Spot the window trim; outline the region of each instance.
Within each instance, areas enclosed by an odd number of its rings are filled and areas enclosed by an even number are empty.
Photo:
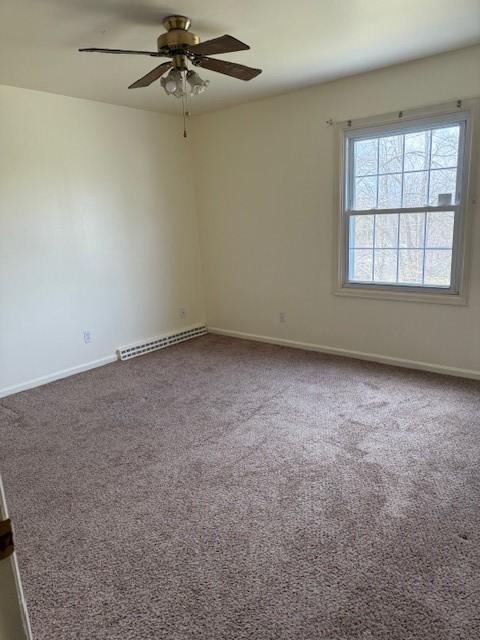
[[[363,119],[353,123],[349,122],[337,125],[338,145],[338,173],[336,183],[336,199],[335,214],[337,218],[338,237],[336,263],[336,276],[333,293],[342,296],[467,305],[467,265],[469,254],[468,236],[471,223],[471,211],[473,187],[471,177],[474,173],[473,143],[474,125],[478,119],[479,101],[475,99],[463,103],[462,108],[452,107],[452,103],[429,108],[413,110],[399,119],[399,113]],[[362,211],[347,209],[345,198],[351,198],[352,164],[349,171],[345,171],[348,162],[353,163],[352,154],[348,155],[348,150],[353,139],[374,137],[382,134],[420,130],[439,124],[463,121],[464,133],[459,151],[456,202],[447,209],[455,211],[454,244],[452,250],[452,282],[449,288],[394,284],[357,283],[348,281],[348,232],[349,212],[360,215],[392,211],[392,213],[436,210],[439,208],[430,206],[396,209],[374,209]]]

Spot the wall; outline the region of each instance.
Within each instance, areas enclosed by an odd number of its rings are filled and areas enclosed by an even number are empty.
[[[335,266],[335,234],[337,213],[334,202],[335,130],[324,121],[360,118],[480,95],[480,46],[462,50],[345,79],[195,118],[194,142],[197,187],[205,274],[208,325],[223,331],[264,336],[279,340],[307,342],[330,350],[365,352],[380,360],[401,359],[425,363],[435,369],[453,368],[469,375],[480,375],[480,222],[473,221],[471,279],[468,307],[460,307],[434,304],[346,298],[332,295]],[[287,323],[279,324],[279,311],[287,312]]]
[[[480,50],[479,46],[342,80],[194,118],[194,166],[189,145],[182,138],[179,118],[12,87],[0,87],[0,396],[92,365],[112,361],[117,347],[205,320],[201,279],[202,261],[210,326],[224,331],[320,345],[327,349],[365,352],[379,359],[402,359],[480,373],[480,223],[473,221],[470,299],[467,307],[344,298],[333,296],[335,234],[334,181],[335,133],[324,120],[363,117],[480,94]],[[199,210],[203,261],[199,258],[197,206]],[[83,343],[83,330],[91,330],[92,344]],[[187,307],[187,319],[180,320],[177,309]],[[279,311],[287,312],[287,323],[279,324]]]
[[[183,139],[181,124],[177,117],[9,87],[0,87],[0,395],[44,380],[61,372],[74,372],[88,365],[110,361],[117,347],[205,320],[200,278],[198,233],[190,149]],[[82,331],[91,330],[92,342],[85,345]],[[186,320],[179,319],[178,310],[182,306],[187,308]]]

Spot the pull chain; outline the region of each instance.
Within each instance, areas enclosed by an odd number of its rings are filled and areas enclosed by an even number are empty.
[[[182,97],[182,101],[183,121],[184,126],[183,137],[186,138],[187,138],[186,120],[185,105],[185,100],[183,95]]]
[[[186,104],[185,106],[186,100],[186,73],[183,79],[183,87],[182,102],[183,122],[184,126],[183,137],[187,138],[186,116]]]

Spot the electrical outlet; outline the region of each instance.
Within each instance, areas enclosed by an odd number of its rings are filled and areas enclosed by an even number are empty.
[[[286,312],[280,312],[279,315],[279,319],[280,323],[286,323],[287,319],[287,315]]]
[[[83,333],[84,344],[88,344],[92,342],[92,338],[91,331],[89,330],[84,330]]]
[[[179,310],[179,316],[181,319],[185,319],[187,315],[187,311],[185,307],[180,307]]]

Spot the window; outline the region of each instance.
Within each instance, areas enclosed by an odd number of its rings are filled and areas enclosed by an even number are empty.
[[[468,113],[457,113],[426,119],[400,120],[392,124],[358,129],[346,128],[344,134],[344,165],[342,208],[342,248],[341,265],[342,287],[348,289],[379,290],[459,295],[461,280],[463,222],[466,196],[465,160],[468,120]]]

